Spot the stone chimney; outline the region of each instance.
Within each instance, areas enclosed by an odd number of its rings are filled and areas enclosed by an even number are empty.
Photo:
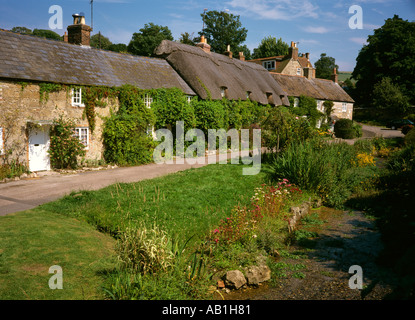
[[[91,27],[86,25],[85,22],[85,15],[82,13],[78,14],[74,14],[73,16],[74,20],[73,25],[68,26],[67,31],[68,29],[68,42],[72,44],[87,46],[90,46],[90,36],[92,29]]]
[[[298,60],[298,49],[296,43],[292,41],[291,43],[291,47],[289,49],[289,57],[294,60]]]
[[[245,61],[245,57],[243,52],[239,52],[239,60],[244,61]]]
[[[202,35],[200,41],[196,46],[200,48],[207,53],[210,53],[211,47],[207,42],[207,40],[204,35]]]
[[[233,54],[230,49],[230,44],[229,46],[228,44],[227,49],[225,53],[225,55],[229,57],[231,60],[233,56]]]
[[[333,69],[333,75],[332,73],[331,79],[333,82],[338,83],[338,76],[336,68]]]
[[[68,43],[68,37],[67,32],[65,32],[63,37],[63,41],[67,43]]]

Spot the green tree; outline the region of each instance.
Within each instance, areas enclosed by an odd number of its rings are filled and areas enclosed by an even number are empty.
[[[112,43],[108,38],[99,33],[98,34],[94,34],[90,39],[90,46],[96,48],[107,50],[108,50]]]
[[[140,29],[140,32],[134,33],[131,41],[128,46],[128,52],[138,55],[143,56],[152,56],[155,49],[160,44],[162,40],[173,40],[172,34],[168,27],[164,26],[156,25],[153,23],[148,23],[150,24],[145,24],[144,28]]]
[[[338,72],[339,66],[335,64],[335,59],[326,55],[326,53],[322,53],[320,57],[320,59],[315,62],[316,74],[316,78],[326,79],[330,79],[333,72],[334,68],[336,68],[336,72]]]
[[[191,34],[190,34],[187,32],[183,33],[181,33],[181,38],[180,36],[179,42],[184,44],[191,45],[195,45],[196,41],[194,35],[193,37],[193,33]]]
[[[252,57],[250,49],[245,45],[240,45],[235,49],[234,56],[238,58],[239,52],[243,52],[244,55],[246,60],[248,60],[252,59]]]
[[[28,34],[28,35],[32,34],[32,30],[25,27],[15,27],[11,29],[12,32],[22,34]]]
[[[211,46],[211,50],[218,53],[222,53],[226,51],[228,44],[231,48],[231,51],[235,51],[246,39],[248,30],[243,28],[240,20],[240,16],[221,11],[208,11],[205,14],[201,14],[205,22],[205,29],[199,32],[199,36],[204,35]]]
[[[32,34],[35,36],[41,37],[49,39],[57,40],[62,41],[62,36],[53,31],[44,29],[34,29]]]
[[[253,57],[254,59],[270,57],[276,56],[287,55],[289,51],[289,45],[286,43],[280,38],[277,40],[275,37],[269,36],[261,40],[261,42],[258,47],[254,49],[253,53]]]
[[[118,44],[111,44],[108,48],[108,50],[115,52],[123,53],[127,53],[128,52],[128,48],[126,44],[120,43]]]
[[[409,105],[408,98],[403,95],[398,85],[392,83],[391,78],[385,77],[374,86],[373,95],[373,104],[375,108],[383,109],[392,116],[400,115],[404,115],[408,109]]]
[[[412,104],[415,103],[415,31],[415,22],[411,22],[402,19],[396,15],[392,18],[387,19],[381,28],[374,30],[374,34],[369,36],[367,42],[360,51],[356,60],[356,64],[352,76],[356,81],[356,88],[355,101],[361,106],[370,107],[374,98],[372,94],[375,85],[385,77],[389,77],[393,83],[399,87],[403,95],[407,96]]]

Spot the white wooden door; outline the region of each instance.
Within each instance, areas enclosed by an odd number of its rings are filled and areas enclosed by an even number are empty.
[[[38,128],[30,128],[29,135],[29,168],[31,172],[38,171],[43,171],[50,170],[50,157],[48,153],[50,145],[50,139],[49,134],[50,126],[42,126]]]

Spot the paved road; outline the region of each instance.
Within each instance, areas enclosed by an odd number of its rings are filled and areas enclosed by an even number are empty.
[[[184,164],[151,164],[134,167],[127,167],[96,171],[91,171],[74,174],[58,174],[48,173],[40,174],[40,178],[27,179],[5,183],[0,183],[0,217],[12,213],[27,210],[48,202],[56,200],[74,191],[85,190],[97,190],[116,183],[129,183],[154,178],[184,170],[202,167],[210,163],[219,163],[219,157],[212,155],[205,158],[205,164],[189,164],[184,161]],[[248,152],[242,151],[241,156],[248,156]],[[227,154],[228,160],[231,156],[231,152]]]
[[[394,130],[382,127],[371,126],[363,124],[360,125],[362,125],[363,137],[365,137],[369,138],[377,136],[387,138],[404,137],[404,136],[401,131],[402,130]]]

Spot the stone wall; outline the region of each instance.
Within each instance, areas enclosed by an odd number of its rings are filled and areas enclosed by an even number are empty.
[[[61,116],[75,120],[78,127],[89,128],[88,120],[83,116],[85,107],[72,106],[71,91],[69,87],[64,87],[60,92],[51,92],[47,101],[40,101],[40,87],[36,84],[25,84],[12,81],[0,80],[0,125],[3,129],[4,141],[5,150],[12,150],[11,159],[16,159],[23,163],[28,164],[29,157],[28,148],[28,123],[39,121],[50,123]],[[85,159],[97,160],[102,159],[103,148],[102,143],[102,133],[103,117],[109,116],[111,109],[116,110],[118,107],[118,102],[113,99],[108,99],[106,108],[96,108],[96,127],[93,133],[89,130],[89,147],[86,153]]]
[[[344,112],[343,109],[343,102],[334,102],[331,118],[335,120],[338,119],[344,118],[352,120],[353,114],[353,103],[345,103],[347,108],[347,111]]]

